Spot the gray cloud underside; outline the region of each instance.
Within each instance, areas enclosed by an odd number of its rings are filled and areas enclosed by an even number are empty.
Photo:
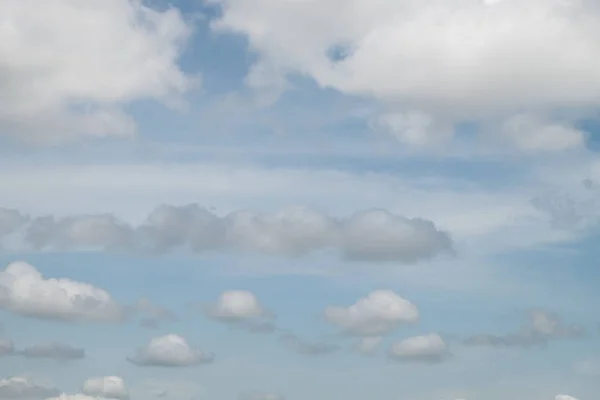
[[[0,238],[22,232],[24,244],[35,250],[73,251],[87,249],[98,249],[110,251],[130,251],[159,254],[182,249],[200,253],[213,251],[243,251],[294,257],[301,256],[312,252],[333,249],[338,250],[345,260],[364,261],[413,263],[453,251],[452,239],[449,234],[441,230],[431,221],[418,218],[409,218],[378,209],[360,211],[347,218],[337,218],[303,207],[290,208],[271,214],[236,211],[222,217],[196,204],[182,206],[162,205],[153,210],[140,226],[132,226],[109,214],[83,215],[60,218],[49,216],[31,218],[14,210],[0,209]]]

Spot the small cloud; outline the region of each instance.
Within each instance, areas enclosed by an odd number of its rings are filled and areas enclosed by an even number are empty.
[[[350,334],[365,336],[376,336],[390,332],[399,325],[405,323],[413,323],[417,321],[419,317],[419,313],[417,307],[412,303],[389,290],[378,290],[371,293],[366,297],[360,299],[354,304],[348,307],[334,306],[327,307],[325,311],[325,316],[328,321]]]
[[[184,338],[174,334],[170,334],[152,339],[149,344],[139,349],[135,356],[127,358],[131,363],[140,366],[179,367],[190,366],[214,362],[214,354],[205,353],[190,346]]]
[[[408,361],[419,362],[436,363],[444,360],[449,354],[448,347],[442,338],[437,334],[428,334],[426,335],[416,336],[395,342],[390,349],[389,354],[391,358],[401,361]]]

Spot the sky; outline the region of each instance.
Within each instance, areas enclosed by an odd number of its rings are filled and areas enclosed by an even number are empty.
[[[600,4],[594,0],[151,0],[0,0],[0,400],[594,400],[600,391],[600,271],[598,267],[600,226]]]

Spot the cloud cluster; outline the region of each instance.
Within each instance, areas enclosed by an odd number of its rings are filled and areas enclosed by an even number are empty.
[[[70,139],[78,135],[103,136],[109,135],[126,136],[135,133],[135,122],[124,110],[124,106],[137,100],[158,100],[170,106],[177,105],[182,94],[190,88],[194,81],[179,68],[178,59],[191,32],[191,27],[176,9],[156,10],[141,1],[119,0],[79,3],[66,0],[53,0],[41,2],[6,0],[0,4],[0,25],[9,27],[0,31],[0,42],[4,44],[0,49],[0,131],[20,139],[38,142],[53,142]]]
[[[293,257],[330,249],[338,250],[344,259],[358,261],[413,263],[453,251],[453,243],[449,234],[437,228],[433,222],[424,219],[403,217],[380,209],[360,211],[347,218],[335,218],[305,207],[293,207],[271,214],[240,211],[220,216],[196,204],[183,206],[163,205],[152,211],[141,226],[133,227],[110,215],[86,215],[58,218],[49,216],[30,219],[26,224],[20,220],[16,223],[17,214],[3,222],[0,218],[0,231],[13,232],[24,225],[24,239],[26,244],[38,250],[57,250],[61,251],[93,249],[141,251],[153,253],[162,253],[179,249],[188,249],[194,252],[223,251],[245,251]]]
[[[139,348],[134,356],[126,358],[127,360],[136,365],[141,366],[174,367],[181,367],[190,366],[213,362],[215,357],[213,353],[206,353],[190,346],[186,340],[180,336],[173,334],[169,334],[152,339],[146,346]]]
[[[529,315],[529,321],[516,332],[501,335],[491,334],[479,334],[468,337],[464,340],[464,344],[474,346],[511,347],[528,347],[546,343],[550,340],[581,337],[584,333],[583,327],[572,325],[566,325],[557,315],[541,310],[533,310]]]
[[[57,389],[40,386],[33,382],[29,379],[24,377],[10,377],[8,378],[0,379],[0,398],[7,399],[11,399],[36,400],[58,395],[61,392]]]
[[[401,297],[392,291],[388,290],[377,290],[365,297],[360,299],[354,304],[348,307],[332,306],[327,307],[325,311],[325,316],[328,321],[350,334],[365,336],[377,336],[388,333],[395,329],[398,325],[406,323],[413,323],[417,321],[419,317],[419,313],[417,307],[409,301]]]
[[[272,91],[274,86],[284,89],[286,76],[299,74],[311,78],[322,87],[335,89],[345,94],[366,96],[380,100],[388,110],[376,118],[379,124],[407,143],[421,145],[445,139],[453,133],[452,121],[463,120],[484,120],[495,126],[502,126],[501,132],[518,147],[524,150],[562,150],[582,146],[584,136],[568,121],[544,121],[555,109],[584,111],[600,105],[600,8],[592,1],[534,0],[482,1],[357,0],[350,3],[342,0],[329,1],[326,6],[316,2],[281,2],[270,0],[249,3],[241,0],[211,0],[221,6],[222,13],[212,24],[214,32],[242,34],[258,57],[247,77],[247,83],[256,89]],[[306,33],[305,26],[311,26],[311,33]]]
[[[46,278],[33,266],[24,262],[18,261],[10,264],[0,272],[0,308],[23,315],[32,317],[73,321],[120,322],[124,316],[124,309],[111,296],[107,291],[88,284],[64,278],[60,279]]]

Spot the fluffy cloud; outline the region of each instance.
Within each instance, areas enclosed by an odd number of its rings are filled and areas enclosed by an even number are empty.
[[[84,382],[82,389],[83,394],[91,396],[123,400],[129,397],[128,391],[122,378],[115,376],[107,376],[105,377],[91,378]]]
[[[222,16],[212,24],[215,30],[241,33],[249,39],[250,47],[260,55],[258,63],[270,66],[273,72],[307,74],[323,86],[335,88],[346,93],[366,94],[389,100],[398,100],[417,109],[432,110],[446,110],[466,116],[531,108],[596,106],[599,102],[596,94],[600,89],[600,9],[591,1],[536,0],[530,1],[507,0],[493,3],[476,0],[450,2],[441,0],[426,3],[416,0],[351,1],[333,0],[324,5],[311,2],[291,2],[283,4],[275,0],[212,0],[222,6]],[[307,34],[305,26],[312,26]]]
[[[241,290],[224,291],[219,297],[217,303],[207,307],[205,312],[207,316],[216,319],[229,322],[235,322],[260,317],[267,316],[268,312],[262,307],[257,298],[252,292]]]
[[[536,0],[530,1],[509,0],[501,1],[468,0],[458,1],[380,0],[328,1],[326,5],[315,2],[279,2],[275,0],[210,0],[221,7],[222,13],[212,24],[214,32],[241,34],[248,40],[250,50],[259,57],[245,80],[252,88],[272,93],[274,85],[282,91],[287,76],[298,75],[310,77],[323,88],[332,88],[344,94],[365,96],[382,102],[385,110],[371,121],[374,127],[387,131],[406,144],[421,147],[442,143],[453,136],[455,123],[467,120],[504,127],[502,131],[513,145],[525,151],[554,151],[578,148],[584,144],[584,134],[573,126],[571,118],[540,125],[538,120],[558,109],[584,112],[600,105],[600,100],[596,94],[600,89],[600,9],[593,1]],[[525,119],[520,116],[524,112],[533,117]]]
[[[37,344],[19,351],[19,354],[28,358],[43,358],[59,360],[68,360],[81,359],[85,357],[85,349],[77,348],[67,344],[55,343],[44,343],[42,344]]]
[[[448,354],[448,347],[442,338],[437,334],[429,334],[427,335],[417,336],[398,341],[393,344],[390,349],[389,354],[392,358],[403,361],[436,362],[442,361]]]
[[[24,262],[19,261],[9,264],[0,274],[0,308],[16,313],[32,317],[63,320],[68,321],[80,321],[84,320],[102,322],[116,322],[121,321],[124,315],[123,308],[104,290],[85,283],[79,282],[64,278],[60,279],[51,278],[47,279],[33,266]]]
[[[348,333],[365,336],[374,336],[384,334],[391,331],[400,324],[405,323],[412,323],[418,320],[419,314],[417,307],[412,303],[389,290],[378,290],[369,294],[367,297],[359,299],[356,303],[348,307],[332,306],[327,307],[325,311],[325,316],[329,322],[341,328]]]
[[[96,136],[113,135],[131,135],[135,129],[135,123],[123,110],[124,106],[136,100],[151,98],[173,106],[193,82],[179,68],[177,61],[191,30],[178,11],[172,8],[161,11],[150,8],[145,2],[128,0],[93,1],[84,4],[65,0],[51,0],[40,3],[32,0],[5,0],[0,5],[0,25],[7,27],[0,32],[0,102],[0,130],[21,139],[50,142],[83,134]]]
[[[149,344],[139,349],[135,356],[127,358],[135,365],[142,366],[181,367],[210,363],[214,360],[214,354],[208,354],[201,351],[190,346],[184,338],[174,334],[170,334],[152,339]]]
[[[56,389],[40,386],[24,377],[9,377],[11,378],[0,379],[0,398],[7,399],[39,399],[57,395],[61,392]]]
[[[478,334],[465,339],[464,343],[468,345],[479,346],[506,347],[526,347],[543,344],[550,340],[581,337],[584,333],[584,328],[574,325],[567,325],[556,315],[540,310],[534,310],[529,315],[529,320],[516,332],[501,335],[489,334]]]
[[[334,218],[304,207],[289,208],[272,214],[264,214],[239,211],[221,217],[195,203],[184,206],[160,206],[150,213],[144,223],[138,227],[131,227],[109,215],[91,215],[75,216],[56,220],[52,217],[34,218],[27,227],[26,242],[37,249],[118,249],[142,250],[158,253],[184,248],[197,252],[235,250],[279,255],[292,257],[327,249],[337,249],[346,260],[362,261],[412,263],[429,259],[438,255],[452,252],[452,240],[449,234],[438,229],[433,222],[418,218],[408,218],[377,209],[358,212],[347,218]]]

